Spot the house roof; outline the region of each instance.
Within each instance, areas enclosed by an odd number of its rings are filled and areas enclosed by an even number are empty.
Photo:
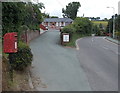
[[[48,18],[44,19],[44,22],[73,22],[73,20],[69,18]]]

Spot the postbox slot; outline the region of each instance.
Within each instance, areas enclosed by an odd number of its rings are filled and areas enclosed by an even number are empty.
[[[17,37],[17,35],[13,36],[16,37]]]

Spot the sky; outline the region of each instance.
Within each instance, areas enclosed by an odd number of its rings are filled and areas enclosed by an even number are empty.
[[[62,12],[62,8],[66,8],[66,5],[69,5],[67,4],[74,1],[79,2],[80,2],[81,6],[79,9],[78,14],[77,12],[77,16],[81,17],[84,14],[85,17],[101,17],[101,19],[107,18],[111,18],[111,17],[113,14],[113,8],[106,8],[109,7],[114,7],[115,11],[115,14],[118,14],[118,3],[120,0],[34,0],[35,2],[39,1],[37,2],[41,2],[45,5],[45,9],[44,9],[41,11],[47,13],[51,16],[57,16],[61,18],[63,17],[62,14],[63,16]]]

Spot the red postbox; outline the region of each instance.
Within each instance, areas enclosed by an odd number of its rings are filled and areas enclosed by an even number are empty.
[[[17,32],[12,32],[10,33],[6,33],[4,36],[3,49],[4,47],[3,51],[4,49],[4,53],[16,53],[17,51]]]

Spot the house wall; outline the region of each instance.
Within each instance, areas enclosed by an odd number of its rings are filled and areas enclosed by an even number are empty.
[[[72,23],[73,22],[42,22],[42,25],[47,26],[50,30],[50,28],[55,29],[60,29],[60,27],[63,27],[68,25]]]

